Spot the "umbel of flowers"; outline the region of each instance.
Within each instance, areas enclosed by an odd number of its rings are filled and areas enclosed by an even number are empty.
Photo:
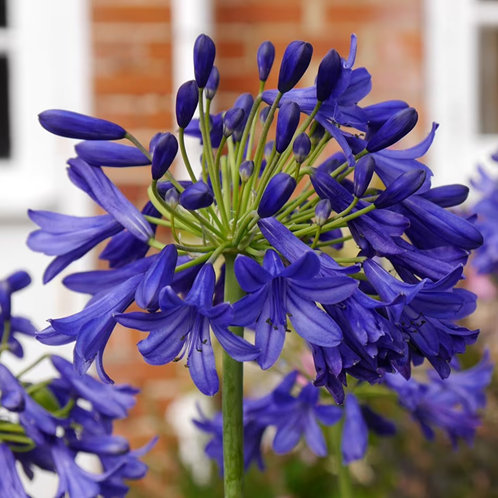
[[[107,498],[125,498],[129,489],[125,481],[131,479],[141,479],[148,469],[139,459],[154,445],[155,439],[140,450],[130,450],[128,440],[113,434],[113,421],[127,417],[128,410],[134,406],[137,390],[129,386],[104,384],[86,374],[82,376],[75,372],[70,362],[58,356],[45,355],[15,375],[4,364],[0,362],[0,498],[29,498],[20,479],[17,468],[21,466],[27,478],[31,480],[39,470],[57,473],[59,481],[55,497],[93,498],[100,496]],[[26,287],[32,281],[25,271],[19,271],[0,281],[0,361],[7,352],[23,359],[23,349],[18,335],[35,337],[36,330],[28,318],[11,315],[11,297],[13,293]],[[40,380],[35,383],[26,381],[25,376],[31,369],[46,358],[50,358],[58,377]],[[79,466],[75,459],[81,454],[94,455],[100,462],[103,472],[99,474],[90,473]]]
[[[349,391],[380,383],[395,391],[429,436],[438,425],[456,439],[473,437],[482,400],[468,405],[457,382],[447,381],[455,357],[476,341],[479,332],[455,324],[475,309],[475,295],[457,287],[471,250],[481,246],[482,236],[472,223],[446,209],[464,202],[469,189],[459,185],[431,188],[432,171],[419,161],[433,142],[437,124],[420,144],[410,148],[391,149],[417,125],[418,111],[395,99],[362,108],[360,103],[371,91],[371,76],[365,68],[355,68],[356,37],[352,35],[350,53],[345,59],[333,49],[321,60],[313,87],[295,89],[312,60],[312,45],[296,40],[286,48],[280,66],[277,89],[264,89],[276,55],[273,45],[266,41],[258,49],[259,93],[240,95],[231,109],[214,116],[209,112],[220,78],[215,62],[215,45],[209,37],[201,34],[194,45],[195,79],[180,86],[176,101],[177,134],[157,133],[146,146],[117,124],[63,110],[47,110],[40,115],[41,126],[57,135],[84,140],[76,145],[76,157],[69,160],[68,175],[74,185],[88,194],[107,214],[83,218],[32,210],[29,217],[40,227],[27,240],[31,249],[55,257],[45,272],[45,283],[101,242],[109,240],[99,257],[109,262],[110,270],[72,274],[62,281],[67,288],[93,296],[84,310],[74,315],[50,321],[50,326],[36,336],[45,344],[74,343],[74,369],[82,376],[94,361],[102,381],[111,382],[103,367],[104,350],[116,323],[149,333],[137,346],[147,363],[158,365],[184,360],[194,383],[204,395],[214,395],[220,389],[213,340],[223,347],[222,415],[211,424],[204,418],[197,424],[216,435],[210,454],[224,465],[225,497],[242,497],[244,462],[260,461],[259,445],[265,426],[276,425],[275,451],[290,451],[303,435],[316,455],[327,452],[318,422],[331,426],[342,417],[342,405],[345,401],[343,452],[345,464],[364,455],[368,430],[378,424],[380,433],[393,430]],[[242,361],[256,361],[264,371],[279,362],[288,333],[297,334],[313,358],[317,376],[296,395],[296,372],[266,399],[242,403]],[[106,167],[150,166],[149,200],[140,213],[105,175]],[[412,368],[427,361],[438,377],[426,386],[410,379]],[[184,135],[198,136],[204,148],[199,168],[187,154]],[[489,380],[489,361],[482,363],[474,377],[476,397]],[[177,158],[191,179],[178,182],[169,169]],[[173,242],[166,244],[155,237],[158,225],[170,228]],[[343,244],[352,239],[358,248],[353,258],[344,253]],[[322,154],[329,143],[336,142],[339,151],[327,158]],[[125,313],[134,301],[143,311]],[[372,185],[374,174],[382,183],[381,189]],[[291,366],[305,374],[301,364]]]

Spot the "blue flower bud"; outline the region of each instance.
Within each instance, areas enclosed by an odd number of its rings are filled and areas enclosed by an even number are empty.
[[[300,108],[298,104],[294,102],[288,101],[281,106],[279,111],[276,132],[276,149],[278,153],[283,153],[289,145],[298,126],[300,117]]]
[[[152,156],[153,155],[156,145],[163,135],[163,133],[159,132],[152,137],[149,143],[149,152]]]
[[[0,315],[3,320],[9,320],[11,316],[11,295],[16,292],[28,286],[31,282],[31,276],[25,271],[21,270],[13,273],[4,280],[0,280]]]
[[[303,163],[308,156],[310,152],[311,148],[311,143],[310,139],[306,133],[302,133],[295,138],[293,145],[293,151],[295,160],[299,164]]]
[[[260,111],[259,118],[260,121],[263,126],[266,121],[269,114],[271,108],[270,106],[266,106]]]
[[[415,170],[411,170],[401,175],[388,186],[378,197],[374,204],[379,209],[387,208],[397,204],[414,194],[423,184],[425,180],[426,174],[425,170],[421,169],[417,169]]]
[[[325,130],[323,126],[317,122],[315,122],[315,126],[310,136],[310,138],[312,145],[316,145],[323,137],[325,133]]]
[[[219,86],[220,79],[220,75],[218,70],[216,66],[213,66],[208,80],[206,86],[205,90],[205,94],[207,99],[212,100],[216,94]]]
[[[174,187],[168,190],[165,194],[164,198],[167,205],[173,210],[175,210],[179,203],[179,200],[180,196],[176,188]]]
[[[181,194],[179,199],[181,206],[188,210],[194,210],[209,207],[213,203],[214,197],[212,190],[207,184],[202,181],[199,181],[186,188]]]
[[[278,89],[281,93],[285,93],[291,90],[299,81],[306,71],[311,61],[313,50],[313,48],[311,44],[301,41],[292,41],[287,47],[284,53],[280,69],[278,84]]]
[[[266,143],[264,149],[264,156],[267,162],[270,158],[272,153],[275,146],[275,140],[274,142],[273,140]]]
[[[376,152],[384,149],[396,143],[409,133],[415,126],[418,120],[418,112],[412,107],[405,109],[398,112],[390,118],[384,123],[368,142],[366,148],[370,152]]]
[[[77,155],[87,163],[94,166],[125,167],[148,165],[150,164],[150,160],[142,151],[135,147],[113,142],[97,141],[85,141],[77,144],[75,148]]]
[[[124,138],[127,133],[125,129],[118,125],[109,121],[65,110],[58,110],[54,109],[45,111],[39,114],[38,118],[41,125],[48,131],[61,137],[89,140],[116,140]]]
[[[192,80],[184,83],[178,89],[176,100],[176,117],[178,125],[182,129],[186,128],[192,119],[198,104],[198,100],[199,96],[198,91],[199,90],[196,81]]]
[[[205,34],[201,34],[197,38],[194,45],[194,67],[195,79],[199,88],[204,88],[206,85],[212,70],[215,58],[216,52],[215,44],[211,38]]]
[[[330,216],[332,210],[331,203],[328,199],[321,199],[317,204],[315,208],[315,220],[317,225],[322,226],[326,223]]]
[[[246,124],[251,110],[254,103],[254,98],[250,93],[246,93],[239,96],[236,100],[234,106],[243,109],[245,113],[242,121],[235,130],[233,136],[233,140],[236,142],[240,142]]]
[[[245,111],[241,108],[235,107],[228,110],[225,114],[223,120],[223,133],[226,138],[230,137],[234,132],[240,125],[244,121],[245,115]]]
[[[356,165],[354,176],[354,195],[360,199],[365,193],[372,179],[376,164],[374,158],[371,156],[367,156],[361,158]]]
[[[252,175],[254,171],[254,162],[251,160],[247,160],[243,162],[242,163],[239,168],[239,174],[243,183],[245,183],[249,180]]]
[[[170,133],[165,133],[157,142],[152,159],[152,164],[151,171],[153,180],[159,180],[168,170],[176,156],[178,151],[178,142],[175,136]]]
[[[433,188],[421,195],[426,199],[441,207],[446,208],[457,206],[463,203],[467,198],[469,193],[469,189],[466,185],[454,184],[452,185],[446,185]]]
[[[291,176],[286,173],[280,173],[271,178],[264,192],[257,211],[260,218],[265,218],[273,216],[275,214],[283,207],[294,191],[296,187],[296,180]]]
[[[260,46],[257,53],[257,61],[258,65],[259,77],[260,81],[265,82],[268,78],[270,72],[275,58],[275,48],[273,44],[269,41],[264,41]]]
[[[337,51],[334,49],[328,52],[322,60],[319,67],[316,82],[317,101],[322,102],[329,98],[337,83],[341,75],[342,67],[342,61],[340,56]]]

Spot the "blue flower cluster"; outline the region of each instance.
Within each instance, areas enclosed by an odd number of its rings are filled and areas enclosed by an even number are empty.
[[[318,388],[324,387],[353,419],[362,411],[345,389],[351,379],[372,384],[384,383],[390,375],[410,379],[412,368],[428,361],[442,380],[450,376],[452,360],[477,340],[478,333],[456,323],[474,311],[477,297],[457,285],[471,251],[482,245],[482,235],[472,222],[446,209],[464,202],[469,190],[461,185],[431,187],[432,171],[420,161],[433,142],[437,124],[420,144],[408,148],[397,145],[417,125],[418,112],[403,101],[389,101],[363,107],[359,104],[371,91],[371,76],[365,68],[355,68],[357,41],[352,35],[350,53],[345,59],[331,49],[320,63],[313,87],[295,89],[311,62],[313,49],[309,43],[294,40],[283,53],[276,90],[264,89],[276,55],[272,43],[264,42],[258,51],[259,93],[239,95],[231,109],[213,116],[209,113],[221,76],[214,65],[216,48],[211,38],[201,34],[194,45],[195,79],[180,86],[176,101],[178,140],[172,133],[157,133],[146,148],[125,129],[108,121],[61,110],[48,110],[39,116],[42,127],[57,135],[84,140],[75,147],[77,157],[69,160],[68,176],[107,214],[82,219],[49,212],[32,211],[29,216],[39,227],[27,240],[32,249],[55,257],[45,272],[45,282],[103,241],[108,241],[100,256],[110,262],[110,269],[70,275],[63,280],[67,288],[93,296],[84,310],[71,316],[50,321],[50,326],[36,336],[46,344],[74,343],[74,366],[82,376],[95,360],[102,381],[111,382],[102,365],[105,347],[116,323],[150,333],[137,346],[147,363],[160,365],[185,359],[193,381],[202,393],[213,396],[219,389],[212,333],[229,356],[239,362],[255,360],[265,370],[279,362],[289,333],[296,333],[313,356],[316,372],[315,382],[277,408],[288,412],[285,419],[297,421],[290,426],[277,425],[275,449],[283,452],[292,448],[303,433],[315,453],[323,455],[324,446],[316,420],[331,424],[339,411],[317,405]],[[151,167],[149,200],[140,213],[106,177],[105,167]],[[275,421],[250,401],[244,409],[249,433],[259,434]],[[204,148],[198,169],[193,167],[185,145],[185,134],[199,138]],[[170,169],[177,155],[190,177],[189,181],[177,181]],[[171,237],[165,244],[156,238],[156,226],[170,227]],[[221,422],[198,422],[218,437]],[[368,420],[379,420],[371,413],[364,424],[345,422],[363,435]],[[243,326],[255,331],[252,343],[240,336]],[[329,157],[322,157],[331,142],[339,149]],[[245,459],[261,461],[258,451],[253,448]],[[125,313],[133,302],[143,311]],[[221,459],[218,442],[209,451]],[[352,455],[364,454],[360,442]],[[132,146],[114,141],[126,138]]]
[[[0,465],[2,472],[0,483],[0,498],[28,498],[17,469],[19,463],[28,479],[32,479],[37,469],[57,473],[59,481],[56,497],[68,496],[86,498],[94,498],[98,496],[113,498],[126,496],[129,489],[124,480],[141,479],[148,469],[139,459],[155,444],[155,439],[140,450],[131,450],[127,439],[113,434],[113,421],[127,417],[128,410],[134,406],[137,390],[125,385],[114,386],[105,384],[87,375],[81,376],[75,371],[71,363],[59,356],[51,356],[51,362],[60,376],[33,383],[23,381],[21,377],[37,363],[27,368],[16,377],[4,364],[0,363]],[[34,328],[28,320],[10,316],[12,293],[25,287],[31,282],[27,272],[19,271],[0,282],[0,298],[2,329],[1,354],[6,349],[18,356],[22,356],[22,349],[16,337],[17,332],[34,334]],[[90,473],[79,466],[76,459],[80,453],[94,455],[100,462],[103,472],[99,474]]]
[[[472,207],[472,214],[477,215],[476,226],[481,232],[485,241],[482,246],[476,250],[472,262],[478,273],[492,275],[498,273],[498,184],[495,178],[489,175],[481,165],[477,170],[477,177],[472,180],[472,185],[480,194],[480,199]],[[492,159],[498,162],[498,154],[493,154]]]
[[[254,463],[264,470],[263,453],[265,433],[271,426],[274,430],[272,448],[275,453],[284,454],[293,450],[303,437],[308,448],[317,456],[328,455],[326,441],[318,423],[331,427],[342,421],[341,451],[343,464],[347,465],[366,456],[369,432],[388,438],[396,433],[396,425],[369,407],[367,396],[363,401],[361,387],[356,395],[351,392],[347,394],[343,408],[330,404],[321,404],[320,399],[320,389],[302,377],[303,383],[296,382],[299,372],[293,371],[269,394],[261,398],[244,400],[244,466],[246,470]],[[398,398],[401,405],[420,426],[425,437],[430,440],[434,439],[436,428],[446,433],[456,448],[459,438],[471,444],[480,421],[478,411],[485,407],[486,401],[484,391],[491,381],[493,368],[487,351],[480,363],[467,370],[457,369],[449,379],[443,381],[438,376],[429,375],[429,382],[423,383],[414,379],[406,380],[399,374],[387,374],[383,381],[383,396],[392,391]],[[205,449],[206,456],[217,462],[221,472],[223,468],[222,413],[218,413],[210,420],[201,411],[199,419],[193,420],[196,426],[211,437]],[[295,397],[292,393],[299,386],[300,392]]]

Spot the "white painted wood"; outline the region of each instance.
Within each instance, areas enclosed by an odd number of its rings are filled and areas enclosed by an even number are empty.
[[[425,0],[425,16],[426,26],[425,47],[427,102],[427,116],[441,124],[429,156],[429,162],[435,173],[435,184],[468,183],[474,172],[477,163],[489,162],[489,154],[498,150],[498,135],[484,135],[479,133],[479,70],[478,37],[480,28],[498,25],[498,2],[482,2],[478,0]]]
[[[193,49],[196,38],[201,34],[213,35],[213,7],[212,0],[171,0],[171,20],[173,55],[173,106],[175,106],[177,89],[186,81],[194,79],[193,58]],[[186,147],[189,158],[195,173],[199,175],[201,171],[201,166],[199,160],[202,150],[198,140],[186,136]],[[181,179],[188,179],[188,175],[182,162],[179,162],[174,174]]]

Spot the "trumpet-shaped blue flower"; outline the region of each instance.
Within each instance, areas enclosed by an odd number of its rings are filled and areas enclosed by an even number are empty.
[[[82,311],[65,318],[50,320],[51,327],[47,330],[40,332],[37,337],[39,341],[51,343],[57,338],[69,342],[76,341],[74,352],[74,361],[76,370],[81,374],[86,372],[95,359],[97,359],[97,368],[99,375],[104,382],[111,382],[103,367],[103,352],[116,323],[113,315],[126,310],[134,300],[135,293],[144,276],[140,274],[130,278],[103,295],[95,299]]]
[[[406,380],[400,375],[387,375],[384,383],[398,394],[400,404],[411,413],[414,420],[418,422],[425,437],[430,440],[435,438],[435,428],[445,431],[456,448],[459,438],[471,445],[477,428],[480,424],[478,409],[483,407],[484,401],[484,389],[488,386],[491,379],[492,367],[489,363],[489,359],[486,355],[482,362],[466,372],[458,372],[455,380],[449,380],[434,379],[427,383],[423,383],[414,379]],[[463,381],[459,385],[459,380]]]
[[[277,253],[272,250],[267,250],[262,267],[253,260],[244,256],[238,256],[235,263],[235,271],[239,284],[248,295],[234,304],[235,315],[234,324],[247,326],[257,321],[255,345],[262,350],[258,362],[263,369],[270,368],[278,358],[283,348],[287,327],[288,318],[298,334],[309,342],[323,346],[336,346],[342,341],[342,332],[333,320],[314,303],[329,304],[341,302],[352,294],[357,286],[356,282],[347,277],[340,276],[316,278],[320,270],[320,259],[312,252],[306,252],[296,261],[286,268]]]
[[[9,498],[29,498],[25,491],[16,469],[16,461],[13,453],[6,443],[0,442],[0,466],[2,469],[2,478],[0,481],[0,497]]]
[[[190,291],[183,302],[170,287],[165,287],[161,292],[159,298],[160,312],[150,314],[138,312],[116,315],[116,320],[124,326],[150,332],[149,336],[140,342],[138,347],[147,362],[154,365],[162,365],[187,356],[187,364],[193,381],[202,393],[213,396],[218,391],[219,385],[210,335],[210,327],[224,349],[237,361],[246,361],[256,359],[261,351],[243,339],[230,332],[228,327],[234,319],[231,304],[225,303],[213,307],[212,303],[215,286],[215,273],[212,265],[206,264],[199,272]]]

